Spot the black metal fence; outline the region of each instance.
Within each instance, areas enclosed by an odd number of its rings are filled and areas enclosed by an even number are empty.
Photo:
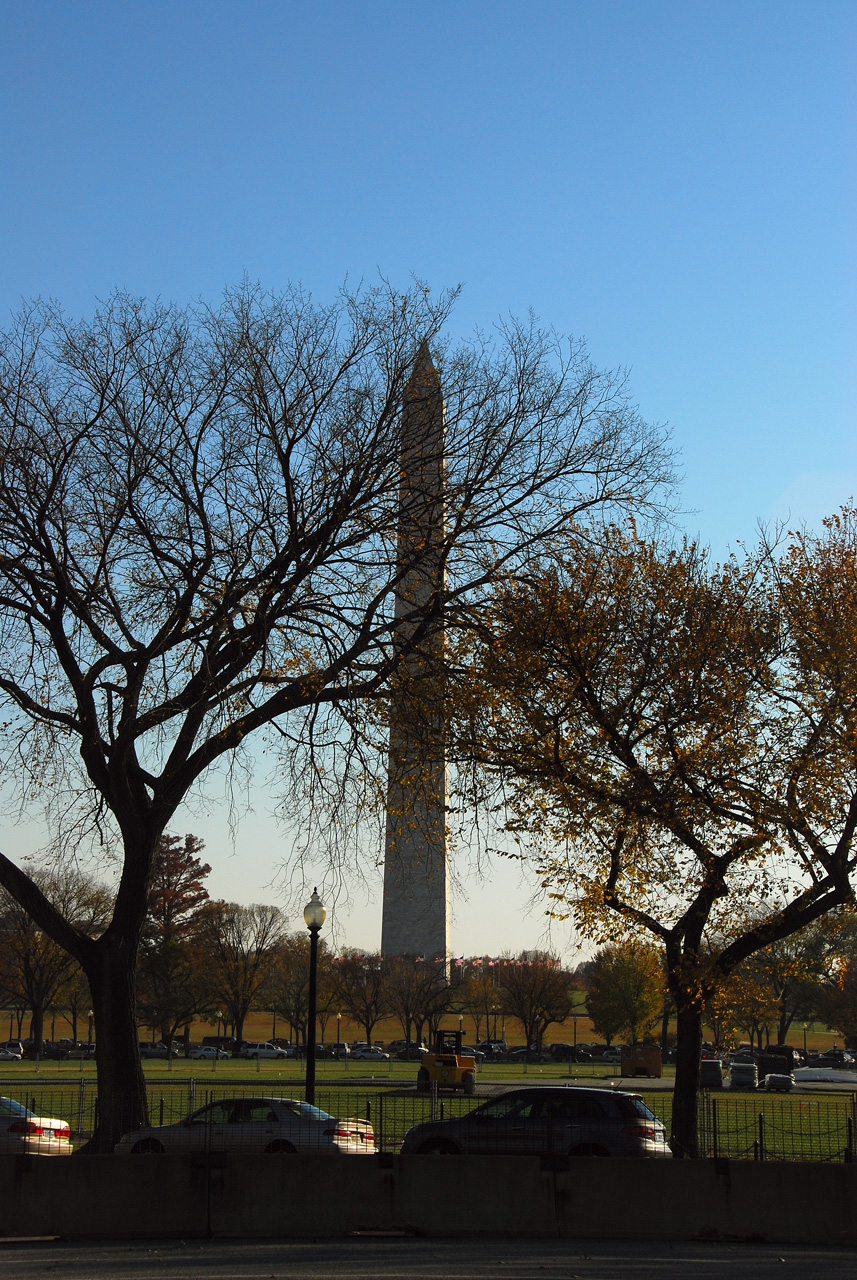
[[[320,1133],[337,1127],[331,1121],[343,1119],[341,1149],[395,1152],[405,1149],[553,1154],[657,1154],[663,1147],[662,1125],[668,1139],[673,1101],[670,1091],[627,1091],[559,1086],[514,1090],[518,1097],[536,1099],[515,1108],[496,1106],[510,1091],[494,1087],[493,1097],[432,1092],[420,1095],[413,1088],[377,1087],[371,1090],[332,1086],[316,1089],[315,1106],[328,1117],[319,1121]],[[699,1095],[699,1144],[703,1157],[766,1160],[851,1161],[854,1156],[857,1092],[790,1094],[712,1092]],[[155,1082],[149,1088],[149,1127],[158,1128],[197,1118],[182,1128],[211,1149],[218,1144],[257,1149],[260,1130],[251,1127],[277,1123],[249,1105],[269,1099],[287,1099],[305,1116],[303,1086],[208,1079]],[[68,1123],[76,1146],[92,1135],[98,1116],[97,1085],[92,1079],[43,1082],[37,1079],[0,1084],[0,1093],[27,1107],[37,1116],[54,1118]],[[639,1097],[643,1108],[623,1110],[619,1098]],[[281,1131],[267,1133],[268,1146],[284,1139]]]

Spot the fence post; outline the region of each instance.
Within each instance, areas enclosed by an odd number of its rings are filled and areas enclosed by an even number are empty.
[[[765,1160],[764,1141],[764,1117],[763,1113],[758,1113],[758,1131],[759,1135],[758,1142],[759,1156],[757,1157],[761,1160]]]
[[[85,1079],[79,1080],[78,1095],[78,1120],[77,1129],[79,1136],[83,1136],[84,1127],[85,1107],[86,1083]]]
[[[719,1154],[718,1147],[718,1133],[717,1110],[717,1099],[711,1098],[711,1121],[712,1143],[713,1156],[716,1160]]]

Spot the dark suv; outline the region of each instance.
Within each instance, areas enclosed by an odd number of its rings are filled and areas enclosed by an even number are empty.
[[[510,1091],[459,1118],[424,1122],[406,1132],[401,1154],[522,1154],[588,1156],[671,1156],[664,1127],[636,1094],[602,1089],[570,1087],[547,1087]]]

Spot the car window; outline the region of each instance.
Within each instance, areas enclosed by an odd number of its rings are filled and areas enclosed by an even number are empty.
[[[553,1123],[561,1123],[578,1122],[585,1120],[596,1119],[604,1115],[604,1111],[601,1105],[597,1100],[570,1094],[565,1097],[553,1097],[544,1099],[544,1109],[543,1114]]]
[[[277,1104],[281,1111],[290,1111],[304,1119],[319,1120],[330,1120],[334,1118],[331,1115],[316,1107],[310,1104],[302,1102],[280,1100]]]
[[[604,1104],[598,1099],[590,1095],[586,1096],[578,1096],[570,1095],[567,1106],[567,1114],[569,1119],[575,1122],[589,1122],[603,1120],[607,1114]]]
[[[269,1123],[278,1120],[268,1101],[255,1099],[245,1099],[235,1103],[231,1119],[231,1123]]]
[[[529,1095],[522,1098],[509,1097],[483,1106],[473,1113],[473,1117],[485,1120],[505,1120],[515,1118],[533,1118],[540,1113],[541,1100]]]
[[[189,1118],[191,1124],[225,1124],[229,1122],[233,1106],[232,1102],[216,1102],[199,1110]]]
[[[30,1116],[32,1113],[23,1105],[11,1099],[4,1098],[0,1098],[0,1114],[19,1116]]]
[[[639,1097],[616,1096],[615,1100],[620,1115],[624,1118],[638,1118],[652,1120],[658,1119]]]

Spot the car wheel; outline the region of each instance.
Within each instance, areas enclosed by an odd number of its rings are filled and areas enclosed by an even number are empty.
[[[422,1067],[418,1070],[416,1088],[418,1093],[428,1093],[430,1090],[430,1079],[429,1074],[425,1068]]]
[[[296,1150],[293,1145],[286,1141],[278,1141],[270,1144],[265,1148],[265,1154],[296,1154]]]
[[[570,1150],[571,1157],[610,1157],[610,1151],[596,1144],[583,1144]]]
[[[463,1081],[463,1090],[466,1095],[474,1095],[476,1091],[476,1084],[475,1073],[471,1072],[467,1072],[464,1076]]]
[[[165,1154],[165,1148],[160,1142],[154,1139],[146,1139],[140,1141],[132,1147],[131,1154]]]
[[[417,1153],[427,1155],[456,1155],[460,1154],[457,1148],[449,1141],[442,1139],[430,1139],[419,1148]]]

